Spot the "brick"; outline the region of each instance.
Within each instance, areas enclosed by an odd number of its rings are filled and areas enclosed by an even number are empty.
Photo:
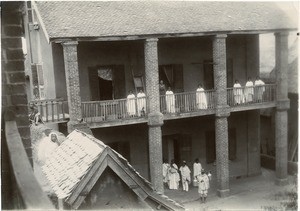
[[[11,101],[13,105],[27,105],[28,103],[27,99],[27,95],[12,95],[11,97]]]
[[[8,101],[7,96],[3,96],[2,94],[2,110],[3,108],[3,107],[8,106]]]
[[[24,59],[23,51],[20,47],[19,49],[7,49],[6,52],[7,60],[15,60]]]
[[[24,83],[25,81],[25,72],[21,71],[17,72],[12,72],[8,74],[9,82],[12,83]]]
[[[17,115],[24,114],[28,115],[29,111],[28,113],[28,105],[19,105],[15,107],[15,111]]]
[[[25,68],[24,61],[22,60],[18,61],[10,61],[6,64],[3,65],[3,66],[6,72],[7,71],[18,71],[25,70]]]
[[[23,34],[23,30],[21,25],[7,25],[9,26],[5,26],[4,29],[4,34],[7,36],[22,36]]]
[[[29,120],[28,115],[20,115],[16,116],[16,122],[18,126],[28,126],[29,124]]]
[[[16,37],[12,38],[6,38],[2,39],[2,42],[3,46],[7,47],[8,48],[20,48],[18,47],[22,46],[22,41],[21,37]]]
[[[12,91],[11,93],[12,89],[11,91],[11,85],[9,84],[3,84],[2,87],[2,94],[7,95],[11,95]]]
[[[10,87],[11,93],[16,95],[17,94],[25,94],[27,93],[26,89],[26,85],[24,84],[11,84]]]
[[[14,121],[16,119],[15,114],[14,107],[12,106],[8,106],[10,107],[6,107],[4,111],[4,119],[7,121]]]

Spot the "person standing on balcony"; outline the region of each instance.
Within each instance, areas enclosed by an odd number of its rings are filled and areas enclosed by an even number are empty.
[[[186,164],[186,161],[183,161],[183,165],[181,166],[179,170],[180,170],[181,174],[182,181],[183,191],[184,191],[188,192],[189,188],[189,183],[191,182],[191,178],[190,174],[191,172],[189,168]]]
[[[252,102],[253,101],[254,91],[254,86],[253,82],[252,82],[250,77],[249,77],[247,82],[246,83],[244,92],[245,96],[245,99],[246,103]]]
[[[262,102],[264,91],[265,93],[265,83],[261,80],[259,76],[257,76],[255,82],[254,81],[255,89],[255,94],[256,92],[255,97],[257,102]]]
[[[171,164],[169,170],[169,189],[175,189],[177,190],[179,185],[180,177],[178,171],[178,167],[175,163],[173,158],[171,161]]]
[[[161,81],[160,79],[159,88],[160,95],[164,95],[166,92],[166,88],[164,83],[162,79]]]
[[[197,89],[196,92],[196,103],[197,109],[207,109],[207,101],[205,93],[203,88],[201,84],[199,84]]]
[[[41,116],[40,112],[39,112],[37,107],[35,106],[37,105],[30,105],[30,109],[29,118],[30,123],[35,125],[37,126],[38,124],[42,124],[44,123]]]
[[[197,178],[196,177],[201,174],[202,167],[201,163],[200,163],[198,158],[196,158],[194,163],[193,166],[193,177],[194,181],[197,181],[192,185],[197,186],[198,186]]]
[[[175,113],[175,98],[174,94],[171,89],[171,88],[170,86],[166,92],[166,102],[167,112],[170,113]]]
[[[146,96],[144,92],[143,92],[141,88],[139,92],[137,95],[137,104],[138,112],[138,116],[145,116],[146,104]]]
[[[238,105],[243,103],[244,101],[244,96],[243,91],[240,84],[238,80],[235,80],[235,83],[233,88],[233,92],[235,105]]]
[[[132,117],[136,115],[136,104],[135,95],[131,92],[133,91],[130,91],[128,96],[127,97],[127,111],[129,116]]]

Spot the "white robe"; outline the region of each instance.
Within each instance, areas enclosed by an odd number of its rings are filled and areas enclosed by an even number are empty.
[[[168,177],[169,174],[169,171],[170,165],[167,163],[163,163],[163,182],[166,183],[167,183],[169,179],[169,175]]]
[[[265,86],[264,88],[265,83],[261,80],[259,79],[260,80],[256,80],[254,84],[256,87],[257,85],[256,90],[256,98],[258,101],[262,101],[262,97],[265,90]]]
[[[174,95],[172,91],[167,91],[166,94],[166,105],[167,109],[166,107],[168,113],[175,113],[175,99]]]
[[[239,83],[235,83],[234,86],[233,91],[235,104],[240,104],[244,102],[244,96],[243,91],[240,84]]]
[[[190,174],[191,172],[188,166],[186,164],[185,166],[181,166],[179,170],[180,170],[181,174],[182,181],[186,181],[190,182],[191,180]]]
[[[40,165],[44,165],[46,161],[49,157],[55,150],[59,145],[57,143],[53,142],[49,136],[47,136],[42,139],[37,146],[36,151],[37,149],[37,160]]]
[[[127,97],[127,111],[130,116],[132,116],[136,115],[136,108],[135,99],[135,95],[133,94],[129,94]]]
[[[199,183],[198,184],[198,191],[200,194],[200,191],[206,191],[208,190],[210,186],[209,183],[209,179],[207,175],[206,174],[202,174],[198,176],[197,175],[197,179]]]
[[[254,90],[254,86],[252,81],[247,81],[247,84],[246,82],[244,93],[245,97],[245,101],[248,102],[252,102],[253,100]]]
[[[138,112],[138,116],[142,116],[143,114],[142,109],[145,113],[146,111],[146,95],[143,93],[138,93],[137,96],[137,104]]]
[[[169,189],[178,189],[179,182],[180,178],[178,171],[178,168],[176,164],[174,163],[169,169]]]
[[[193,166],[193,174],[194,178],[198,175],[202,174],[201,173],[202,167],[201,163],[194,163]]]
[[[207,109],[207,101],[205,93],[203,88],[198,88],[196,91],[196,103],[197,109]]]

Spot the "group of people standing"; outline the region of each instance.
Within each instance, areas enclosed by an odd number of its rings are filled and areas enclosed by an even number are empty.
[[[265,91],[265,86],[264,88],[265,83],[257,76],[255,82],[254,80],[254,84],[250,77],[244,86],[246,87],[242,88],[242,87],[238,80],[235,80],[235,82],[233,92],[234,98],[234,102],[236,105],[240,104],[254,102],[252,101],[258,102],[262,102],[263,98],[263,95]]]
[[[145,116],[146,108],[146,96],[142,89],[141,89],[137,95],[137,97],[136,98],[132,91],[130,91],[128,96],[127,97],[127,103],[126,101],[127,111],[128,115],[132,117],[137,116],[142,117],[140,116]]]
[[[192,182],[191,177],[191,171],[188,166],[187,167],[186,161],[183,161],[181,166],[178,170],[178,167],[174,161],[172,158],[170,165],[166,160],[164,160],[163,165],[163,180],[164,184],[170,189],[175,190],[179,189],[180,179],[182,183],[182,190],[188,192],[189,190],[189,186]],[[208,190],[210,186],[209,184],[211,179],[211,173],[209,172],[205,172],[201,165],[198,158],[194,161],[193,168],[193,184],[194,186],[198,186],[198,194],[199,192],[201,202],[205,203],[206,201]]]

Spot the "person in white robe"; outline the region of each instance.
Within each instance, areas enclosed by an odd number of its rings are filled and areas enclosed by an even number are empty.
[[[168,113],[175,113],[175,98],[174,94],[171,89],[170,86],[169,88],[166,92],[166,108]]]
[[[169,178],[169,171],[170,165],[165,159],[162,166],[163,168],[163,182],[164,184],[168,184]]]
[[[180,177],[178,171],[178,167],[175,163],[173,159],[171,162],[171,164],[169,170],[169,189],[178,189],[179,185]]]
[[[146,106],[146,96],[145,94],[141,89],[137,95],[137,104],[138,112],[138,116],[145,116]]]
[[[189,168],[186,164],[186,161],[183,161],[183,165],[181,166],[179,170],[181,173],[182,182],[183,190],[184,191],[188,192],[189,188],[189,183],[191,182],[191,178],[190,174],[191,172]]]
[[[194,181],[195,181],[193,185],[196,186],[198,186],[198,183],[196,177],[201,174],[202,167],[201,163],[200,163],[198,158],[196,158],[194,163],[193,166],[193,177]]]
[[[254,81],[255,91],[256,101],[258,102],[262,102],[264,91],[265,93],[265,85],[264,87],[265,83],[259,78],[261,77],[257,76],[255,82]]]
[[[239,82],[237,81],[239,80],[236,80],[233,88],[234,101],[236,105],[238,104],[242,104],[244,101],[244,96],[242,88]]]
[[[57,134],[52,132],[52,133],[49,134],[49,136],[44,137],[39,143],[37,147],[37,160],[38,162],[41,166],[45,164],[46,161],[59,145]]]
[[[207,102],[206,95],[202,86],[203,85],[199,85],[196,91],[196,103],[197,109],[207,109]]]
[[[136,102],[135,95],[131,92],[133,91],[130,91],[128,96],[127,97],[127,111],[129,116],[131,116],[131,117],[136,115]]]
[[[209,178],[207,174],[205,174],[205,172],[202,168],[201,174],[197,176],[198,184],[198,192],[200,196],[201,203],[205,203],[206,201],[207,196],[209,187],[210,187],[209,182]]]
[[[254,91],[254,85],[252,81],[251,82],[251,78],[248,78],[248,81],[246,83],[244,92],[245,98],[245,102],[248,103],[253,101]]]

